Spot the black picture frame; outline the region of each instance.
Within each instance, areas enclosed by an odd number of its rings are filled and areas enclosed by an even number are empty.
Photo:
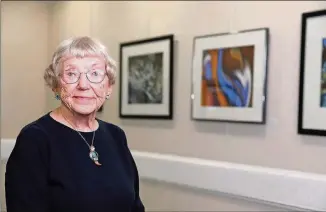
[[[173,88],[174,62],[174,34],[168,34],[159,36],[125,42],[120,43],[120,86],[119,109],[119,117],[122,119],[164,119],[169,120],[173,119],[173,97],[174,92]],[[159,75],[153,74],[152,69],[156,69],[160,73]],[[131,69],[131,64],[133,67],[133,72]],[[147,68],[144,68],[145,64]],[[132,79],[130,76],[132,73]]]
[[[297,133],[303,135],[326,136],[326,106],[322,98],[323,82],[323,74],[326,70],[325,66],[326,48],[326,34],[324,29],[326,25],[326,10],[318,10],[304,13],[301,16],[301,29],[300,64],[299,90],[298,105],[298,118]],[[319,25],[319,29],[313,28]]]
[[[265,27],[262,28],[248,29],[232,33],[224,33],[196,36],[193,41],[192,81],[191,118],[194,121],[204,121],[219,122],[234,123],[257,124],[264,125],[266,122],[267,95],[269,51],[269,28]],[[218,72],[224,67],[218,67],[218,63],[223,65],[221,58],[224,58],[222,54],[230,49],[240,49],[241,55],[245,55],[242,51],[242,47],[251,47],[253,52],[251,56],[253,61],[250,66],[250,71],[254,70],[252,76],[251,80],[260,85],[259,87],[252,85],[252,91],[253,95],[250,100],[246,101],[246,104],[240,106],[232,105],[225,94],[223,94],[225,105],[221,104],[218,99],[218,93],[223,93],[223,87],[218,87]],[[203,69],[206,63],[206,56],[209,56],[210,60],[216,59],[215,65],[211,64],[211,80],[207,86],[203,85]],[[209,90],[214,89],[210,95],[210,103],[202,99],[203,95],[203,89],[205,86]],[[251,107],[248,106],[248,101],[251,101]],[[215,81],[213,79],[215,73]]]

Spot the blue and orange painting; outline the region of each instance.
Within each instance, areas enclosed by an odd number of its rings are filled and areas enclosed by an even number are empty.
[[[253,94],[254,56],[254,46],[242,46],[240,47],[224,48],[220,49],[204,50],[203,55],[201,102],[201,106],[218,107],[252,107],[253,98]]]
[[[320,107],[326,107],[326,38],[323,38],[322,41],[322,53],[321,62],[322,66],[321,67],[321,85],[320,102]]]

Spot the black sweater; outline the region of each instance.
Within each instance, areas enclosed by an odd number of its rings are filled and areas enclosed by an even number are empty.
[[[48,113],[32,123],[25,126],[18,135],[15,146],[7,162],[5,185],[7,212],[132,212],[141,212],[146,211],[139,196],[139,181],[137,168],[129,149],[124,131],[115,125],[99,120],[99,127],[96,131],[94,145],[99,155],[99,161],[103,166],[96,166],[89,156],[89,147],[76,131],[54,120]],[[93,132],[81,132],[90,145],[93,136]]]

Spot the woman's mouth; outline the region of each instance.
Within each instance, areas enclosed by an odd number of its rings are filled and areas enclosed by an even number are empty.
[[[73,96],[74,100],[77,100],[75,101],[82,104],[86,104],[91,102],[94,98],[92,97],[78,96],[74,96],[74,98]]]

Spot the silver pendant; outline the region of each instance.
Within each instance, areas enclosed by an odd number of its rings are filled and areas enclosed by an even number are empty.
[[[89,155],[90,157],[96,165],[100,166],[101,164],[97,161],[99,160],[99,156],[97,152],[95,151],[95,147],[93,146],[90,147],[90,151]]]

